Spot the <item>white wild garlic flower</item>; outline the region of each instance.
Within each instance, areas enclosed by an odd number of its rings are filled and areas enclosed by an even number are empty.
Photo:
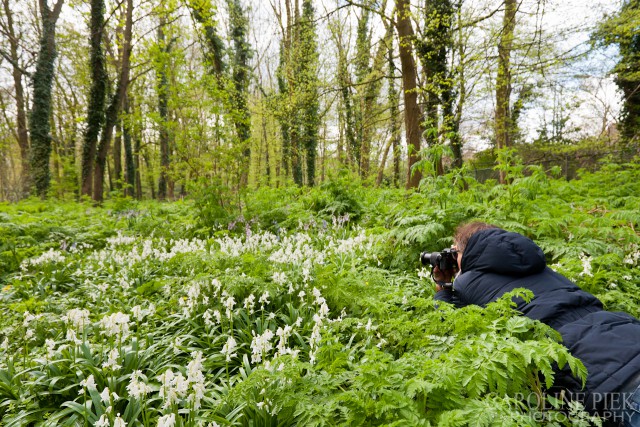
[[[268,328],[262,335],[255,335],[255,331],[252,331],[253,335],[252,343],[251,344],[252,354],[251,363],[257,363],[261,362],[266,353],[268,353],[273,347],[271,340],[275,334]]]
[[[62,317],[63,321],[69,326],[73,327],[74,330],[79,332],[83,331],[85,327],[89,322],[89,311],[85,309],[70,309],[66,315]]]
[[[227,341],[225,345],[223,347],[221,351],[222,354],[226,356],[226,360],[227,362],[231,361],[231,358],[236,357],[237,355],[238,354],[233,352],[237,349],[237,344],[235,340],[232,336],[229,336]]]
[[[176,423],[176,418],[174,413],[173,413],[166,415],[159,418],[158,421],[157,427],[174,427]]]
[[[80,382],[80,386],[84,389],[79,391],[79,395],[83,394],[85,389],[88,391],[89,390],[96,390],[96,385],[95,380],[93,375],[88,375],[90,376]]]
[[[121,367],[122,366],[118,364],[118,360],[120,356],[117,348],[113,348],[108,354],[108,358],[107,362],[104,362],[102,366],[105,369],[111,369],[112,371],[116,371],[120,369]]]
[[[114,420],[113,427],[126,427],[127,425],[127,423],[120,417],[120,413],[119,412]]]
[[[127,390],[130,396],[138,400],[145,397],[149,393],[152,391],[150,386],[149,386],[143,381],[141,381],[142,375],[141,371],[137,370],[132,372],[130,376],[130,380],[127,386]]]
[[[113,337],[117,339],[123,339],[127,337],[129,333],[129,325],[130,319],[128,315],[121,312],[117,312],[110,315],[106,316],[101,319],[100,324],[106,336]]]

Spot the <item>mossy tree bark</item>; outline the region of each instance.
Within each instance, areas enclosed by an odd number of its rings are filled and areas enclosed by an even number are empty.
[[[56,24],[59,17],[64,0],[58,0],[52,8],[49,7],[47,0],[39,0],[42,29],[42,34],[35,72],[32,77],[33,93],[33,101],[29,119],[29,130],[31,138],[30,170],[37,194],[42,198],[46,197],[50,182],[50,174],[49,163],[52,149],[51,145],[52,141],[50,120],[51,112],[52,87],[54,75],[54,63],[57,55],[55,37]]]
[[[81,180],[81,194],[91,196],[93,187],[93,169],[99,135],[103,126],[105,118],[105,103],[108,79],[105,57],[102,46],[105,25],[104,18],[105,5],[104,0],[91,0],[90,37],[90,62],[91,84],[87,113],[86,126],[83,138]]]
[[[131,45],[133,18],[133,0],[126,0],[126,7],[125,26],[123,34],[122,57],[118,80],[116,88],[106,112],[104,129],[101,134],[99,144],[97,150],[93,182],[93,199],[97,202],[102,202],[103,198],[104,176],[107,155],[114,128],[123,104],[126,95],[129,82]]]

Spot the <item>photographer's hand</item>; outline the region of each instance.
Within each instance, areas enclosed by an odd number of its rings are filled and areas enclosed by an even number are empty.
[[[441,271],[437,266],[432,269],[432,277],[436,283],[436,291],[439,291],[443,289],[445,283],[452,283],[454,277],[457,269],[450,269],[445,271]]]

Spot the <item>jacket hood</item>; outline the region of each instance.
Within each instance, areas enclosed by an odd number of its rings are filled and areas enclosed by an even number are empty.
[[[530,239],[520,234],[496,228],[483,230],[476,233],[470,238],[463,254],[461,264],[461,272],[473,271],[494,272],[494,273],[517,276],[524,276],[541,272],[546,266],[545,256],[541,248]]]

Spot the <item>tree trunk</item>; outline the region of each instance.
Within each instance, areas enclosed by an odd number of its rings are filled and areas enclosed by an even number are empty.
[[[127,5],[122,55],[121,67],[117,87],[106,113],[104,130],[103,130],[98,148],[94,172],[93,193],[93,199],[97,202],[101,202],[103,198],[104,174],[106,159],[113,130],[118,118],[126,94],[129,81],[131,44],[133,15],[133,0],[127,0]]]
[[[91,196],[93,188],[93,167],[96,155],[96,149],[100,132],[104,123],[105,116],[105,105],[108,77],[106,69],[106,62],[102,46],[102,41],[104,33],[104,11],[105,7],[104,0],[91,0],[90,49],[91,85],[87,110],[87,125],[85,131],[82,152],[81,185],[81,194]]]
[[[388,156],[389,151],[394,141],[394,137],[392,134],[391,136],[386,144],[384,149],[382,158],[378,170],[376,182],[376,186],[378,187],[381,185],[384,175],[384,171]]]
[[[50,122],[52,88],[54,73],[54,62],[56,57],[55,32],[56,23],[61,11],[63,0],[58,0],[55,4],[53,10],[48,7],[47,0],[39,0],[42,23],[42,34],[35,72],[32,77],[33,91],[33,101],[29,119],[29,129],[31,137],[30,167],[37,194],[42,198],[46,197],[50,182],[49,162],[51,153],[51,145]]]
[[[136,131],[135,138],[135,150],[133,156],[135,164],[135,196],[138,200],[142,199],[142,187],[141,164],[140,158],[141,156],[141,136]]]
[[[156,87],[158,95],[158,110],[160,118],[159,133],[160,157],[160,175],[158,185],[158,200],[165,200],[167,195],[168,179],[168,171],[170,164],[170,147],[168,127],[169,116],[168,111],[168,106],[169,88],[167,76],[167,63],[170,46],[166,43],[164,29],[166,22],[165,16],[161,16],[157,34],[158,38],[158,43],[161,54],[157,66],[157,74]]]
[[[385,54],[387,51],[387,45],[391,44],[391,40],[393,35],[393,25],[386,24],[386,33],[380,41],[367,79],[368,81],[364,96],[363,122],[361,151],[360,156],[361,160],[360,165],[360,171],[362,179],[366,179],[369,173],[370,165],[370,154],[373,136],[373,123],[375,122],[376,104],[382,84],[384,73]],[[386,0],[382,5],[381,10],[385,10],[386,6]]]
[[[398,122],[399,110],[399,93],[396,86],[395,77],[395,64],[393,58],[393,45],[390,39],[388,50],[388,96],[390,120],[390,132],[392,140],[393,154],[393,184],[395,187],[399,187],[400,177],[400,127]]]
[[[188,4],[195,20],[203,27],[205,39],[208,46],[206,54],[213,75],[220,77],[224,69],[223,54],[224,56],[224,47],[222,41],[216,32],[215,23],[215,18],[213,14],[214,7],[209,0],[189,0]]]
[[[409,6],[410,4],[409,0],[396,0],[397,19],[396,24],[399,38],[401,67],[402,67],[404,101],[405,105],[405,123],[408,152],[408,165],[406,189],[417,188],[422,177],[419,171],[412,171],[413,165],[418,161],[421,142],[420,140],[422,131],[421,127],[422,115],[417,100],[417,73],[415,60],[413,56],[412,45],[414,37],[414,33],[412,25]]]
[[[123,142],[125,154],[125,165],[126,169],[125,176],[126,185],[125,194],[127,196],[134,197],[136,194],[136,170],[131,140],[131,126],[128,119],[123,121]],[[127,96],[124,102],[123,110],[126,116],[129,114],[129,101]]]
[[[122,120],[118,120],[116,127],[116,134],[114,139],[113,156],[114,163],[113,170],[113,178],[114,189],[120,189],[122,182]]]
[[[3,0],[4,11],[6,18],[6,26],[3,25],[5,32],[8,37],[10,48],[10,57],[12,64],[12,75],[14,82],[16,106],[16,138],[19,146],[21,158],[21,197],[27,196],[30,190],[30,181],[29,140],[26,116],[26,106],[22,78],[24,74],[24,70],[19,66],[18,41],[13,24],[13,14],[8,0]]]
[[[143,159],[146,165],[148,171],[147,175],[147,179],[151,194],[151,199],[156,199],[156,196],[154,180],[148,147],[147,145],[142,152]]]
[[[250,125],[250,114],[248,108],[247,102],[249,78],[249,70],[250,46],[247,40],[248,22],[247,15],[239,0],[228,0],[231,25],[231,35],[234,47],[233,72],[233,79],[234,87],[233,98],[234,119],[237,138],[245,161],[240,172],[241,177],[240,181],[240,185],[244,187],[248,182],[248,176],[251,152],[250,145],[251,130]]]
[[[495,129],[496,147],[499,149],[511,146],[511,140],[510,105],[511,83],[510,56],[512,50],[516,19],[517,4],[516,0],[505,0],[505,10],[503,21],[502,32],[498,46],[498,67],[496,81],[496,98]],[[505,172],[500,170],[500,183],[505,183]]]

